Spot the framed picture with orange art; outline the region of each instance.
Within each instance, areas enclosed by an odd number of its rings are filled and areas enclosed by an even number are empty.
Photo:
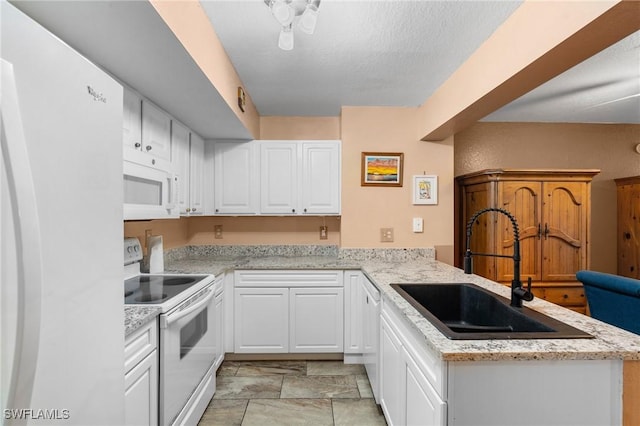
[[[362,152],[361,165],[361,186],[376,186],[399,187],[403,187],[403,153]]]

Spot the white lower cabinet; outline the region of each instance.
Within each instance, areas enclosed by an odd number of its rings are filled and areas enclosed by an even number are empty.
[[[224,293],[224,275],[215,278],[214,287],[214,298],[215,332],[215,353],[214,368],[216,369],[220,367],[224,359],[225,351],[225,336]]]
[[[125,343],[125,425],[158,425],[158,377],[159,373],[158,366],[157,335],[157,321],[154,320],[146,326],[138,330],[126,338]]]
[[[404,377],[406,381],[405,386],[405,397],[406,401],[405,408],[406,415],[405,424],[410,425],[445,425],[446,405],[435,391],[417,365],[410,354],[403,347],[403,352],[405,363]]]
[[[392,425],[445,425],[447,420],[446,415],[446,404],[443,398],[444,377],[445,367],[443,363],[422,348],[417,347],[417,343],[409,331],[405,329],[397,316],[387,308],[383,307],[381,318],[380,336],[381,356],[381,394],[380,403],[388,423]]]
[[[289,302],[289,352],[301,353],[330,352],[343,352],[343,312],[344,308],[343,295],[343,288],[329,287],[331,288],[289,288]]]
[[[288,353],[289,330],[288,325],[288,314],[289,308],[288,288],[236,288],[234,295],[234,353]]]
[[[293,271],[271,270],[269,271],[235,271],[234,291],[234,353],[343,353],[344,304],[342,271]]]

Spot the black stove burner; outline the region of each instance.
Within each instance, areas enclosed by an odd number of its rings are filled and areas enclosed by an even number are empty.
[[[156,302],[155,303],[161,302],[167,298],[167,294],[156,295],[147,293],[148,294],[143,294],[134,298],[137,302],[146,303]]]
[[[179,294],[208,276],[205,275],[141,275],[125,280],[124,285],[125,304],[160,304]]]

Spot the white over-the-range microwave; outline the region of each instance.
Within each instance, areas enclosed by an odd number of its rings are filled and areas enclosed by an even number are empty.
[[[128,161],[124,161],[123,170],[124,194],[124,220],[179,218],[178,195],[178,175],[172,172],[154,168]]]

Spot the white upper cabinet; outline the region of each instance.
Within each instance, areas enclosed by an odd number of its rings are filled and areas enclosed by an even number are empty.
[[[299,144],[293,142],[263,141],[259,143],[260,148],[261,194],[260,213],[265,214],[294,214],[298,212],[298,203],[299,183],[298,174],[299,156],[298,152]]]
[[[177,199],[180,212],[180,216],[188,214],[190,210],[189,199],[189,181],[190,159],[190,152],[189,131],[186,127],[175,121],[172,121],[171,134],[172,153],[174,172],[178,175],[177,194]]]
[[[134,91],[124,87],[123,114],[123,156],[124,160],[166,171],[172,170],[171,148],[171,117],[161,109],[139,95]]]
[[[340,152],[341,146],[339,141],[257,141],[260,147],[260,165],[261,169],[260,188],[260,214],[340,214]]]
[[[204,141],[197,134],[190,132],[188,128],[173,119],[171,127],[172,164],[174,168],[174,172],[178,175],[178,203],[180,211],[180,215],[184,216],[189,215],[200,215],[204,213],[203,202],[203,187]]]
[[[152,155],[157,159],[163,160],[169,162],[171,161],[171,117],[162,110],[144,99],[142,105],[142,150]]]
[[[142,144],[142,99],[134,92],[125,88],[123,95],[123,134],[124,158],[126,159],[131,152],[140,152]]]
[[[303,214],[340,214],[341,163],[341,146],[340,141],[315,141],[313,142],[303,142],[302,147],[302,189],[301,193]]]
[[[189,175],[190,189],[189,196],[190,206],[190,215],[200,215],[204,214],[204,158],[205,144],[203,139],[195,133],[191,133],[190,138],[190,171]]]
[[[215,214],[257,214],[259,209],[259,163],[258,158],[259,154],[258,147],[255,141],[248,142],[216,142],[214,160]]]

